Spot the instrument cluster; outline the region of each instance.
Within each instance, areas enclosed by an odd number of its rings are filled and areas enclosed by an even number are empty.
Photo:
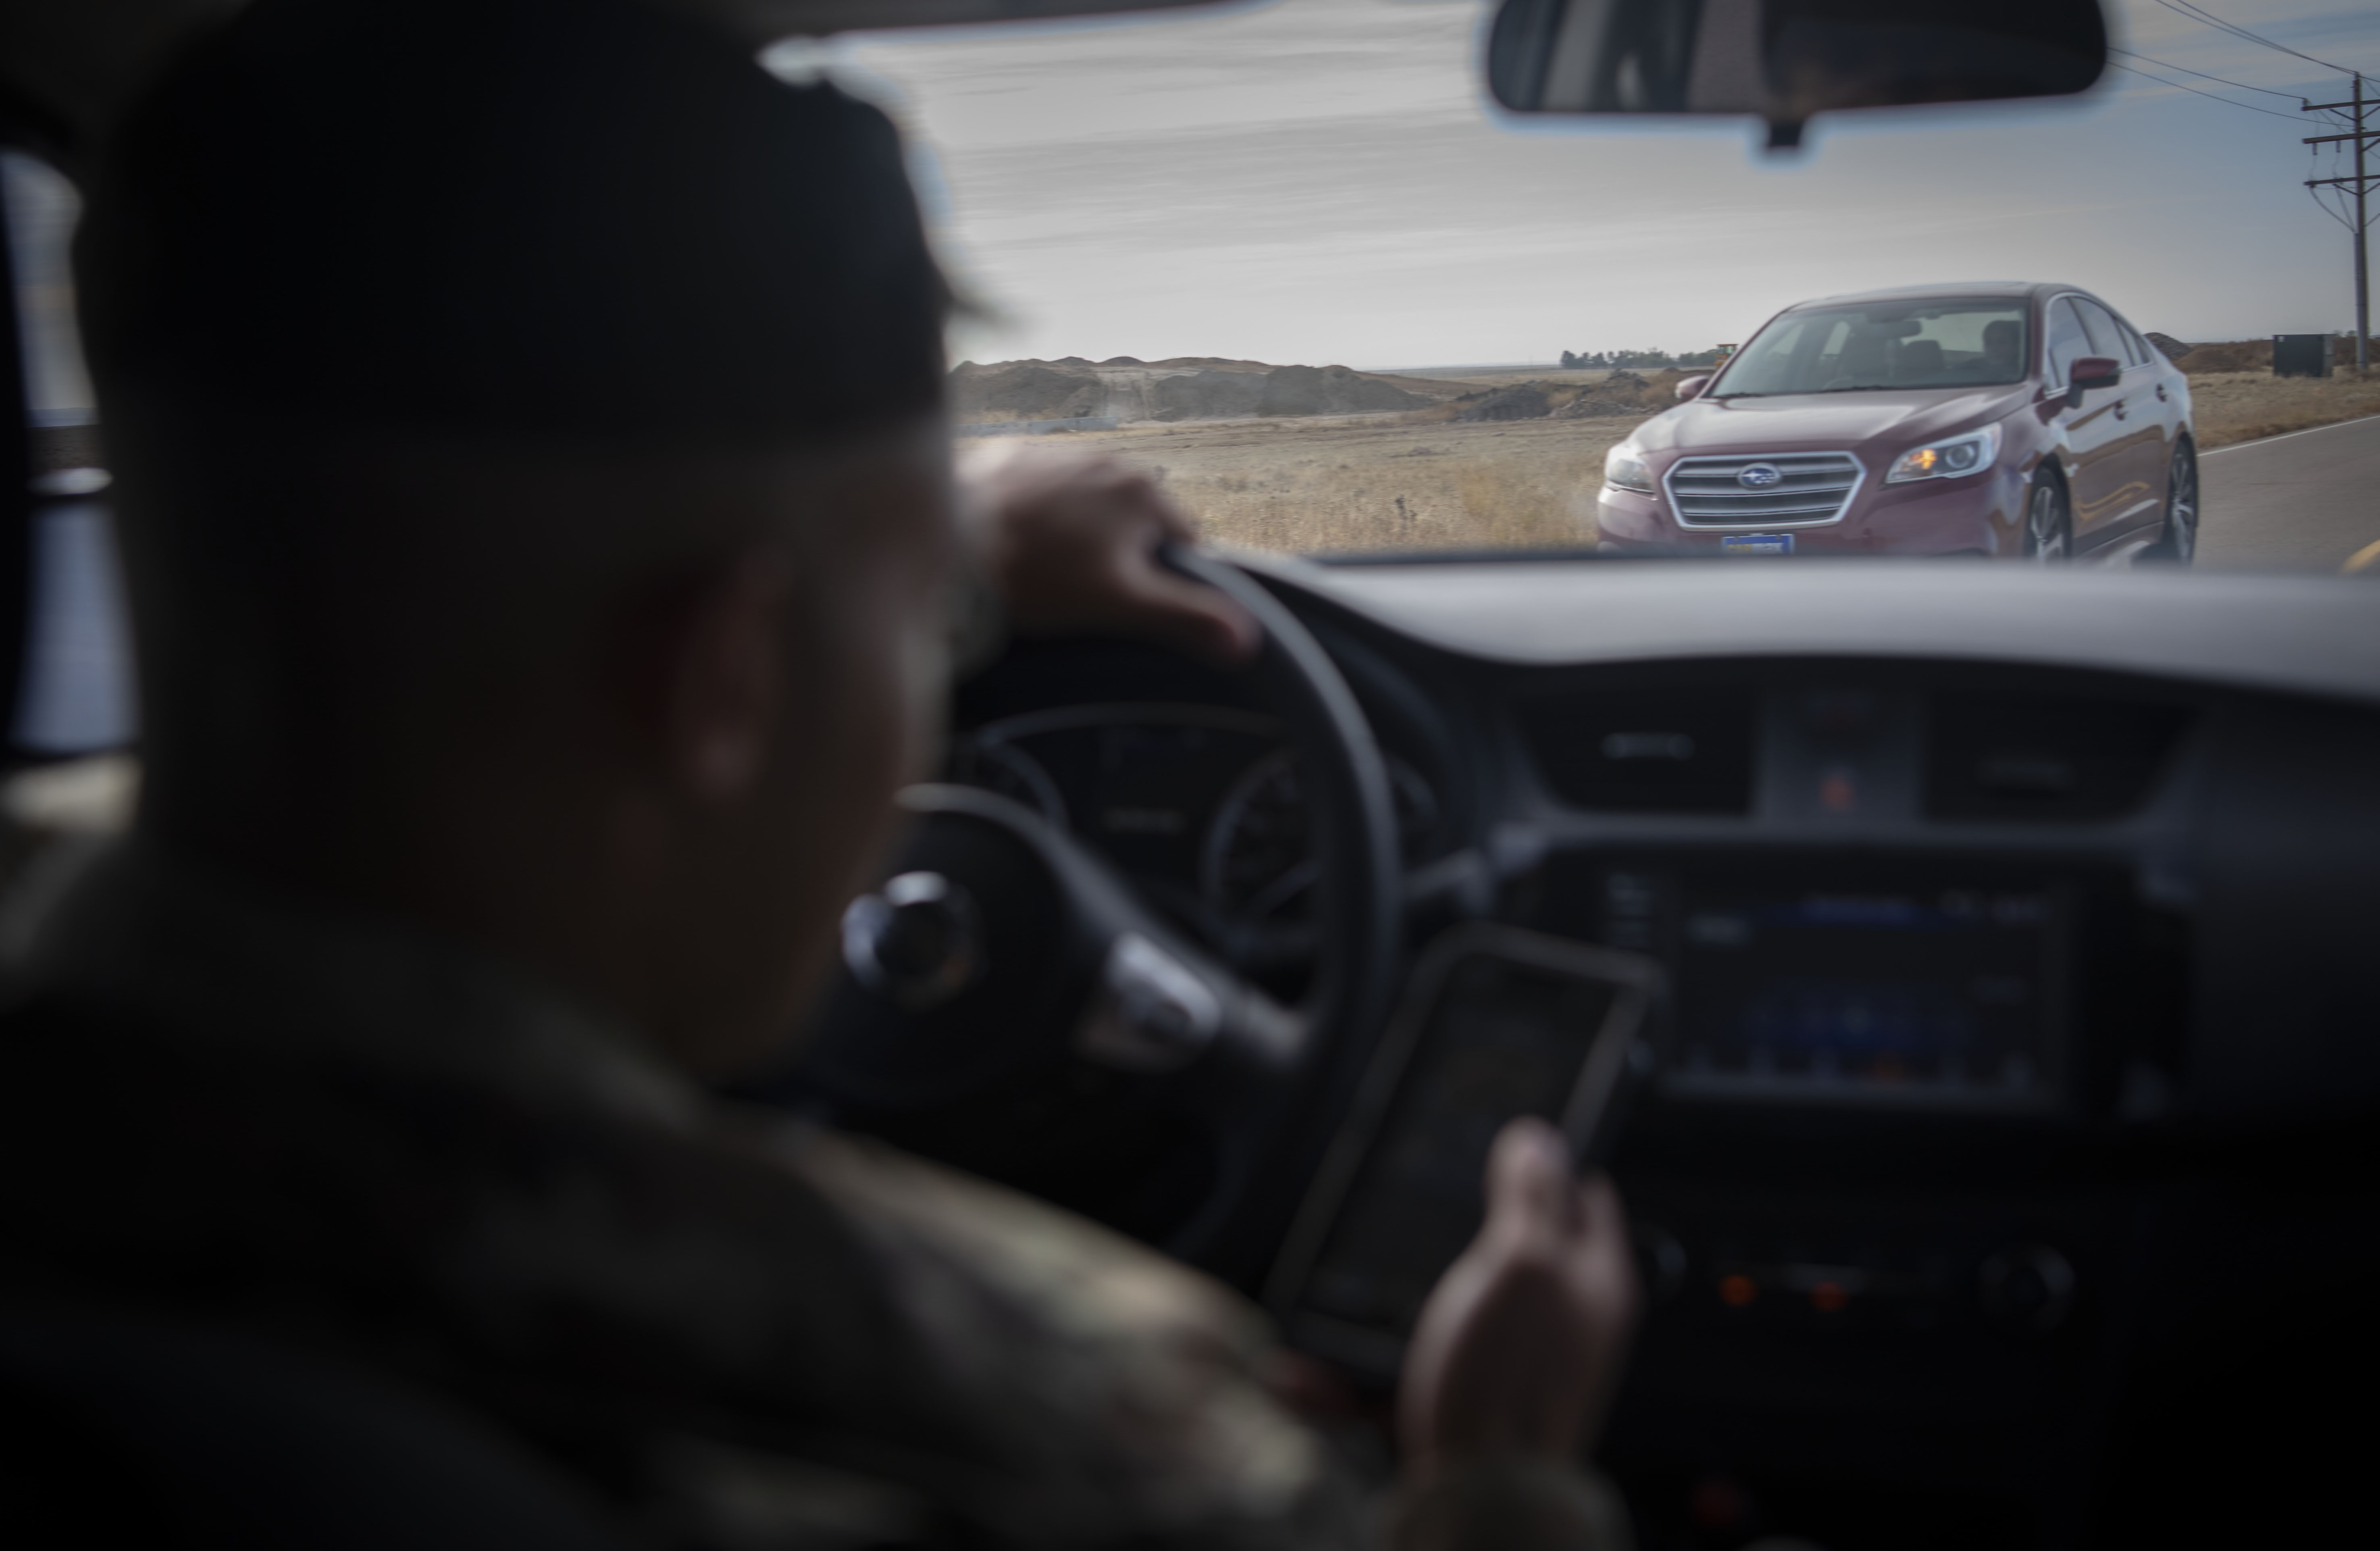
[[[1240,969],[1254,974],[1301,969],[1314,953],[1313,894],[1319,869],[1299,761],[1274,718],[1241,708],[1170,703],[1069,705],[987,722],[960,736],[953,747],[948,778],[1011,797],[1093,847],[1131,878],[1148,899]],[[1429,856],[1441,826],[1439,796],[1410,762],[1385,755],[1407,866]]]

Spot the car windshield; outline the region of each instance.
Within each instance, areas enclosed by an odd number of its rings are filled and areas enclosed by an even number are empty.
[[[1902,389],[1927,389],[2012,384],[2024,380],[2030,353],[2025,306],[2004,299],[1961,299],[1938,302],[1810,308],[1789,313],[1764,329],[1717,377],[1710,389],[1713,398]]]
[[[1000,28],[866,33],[775,51],[780,71],[828,72],[888,104],[911,136],[929,213],[970,310],[953,337],[951,403],[965,442],[1031,438],[1115,454],[1148,470],[1215,541],[1330,557],[1558,550],[1601,556],[1981,558],[2125,566],[2168,561],[2338,570],[2380,538],[2272,505],[2314,441],[2232,450],[2255,439],[2330,425],[2345,468],[2380,462],[2380,427],[2342,424],[2380,411],[2380,384],[2355,374],[2352,287],[2303,181],[2304,135],[2334,134],[2350,82],[2144,0],[2107,0],[2119,55],[2089,93],[2032,103],[1820,115],[1801,151],[1765,153],[1755,120],[1720,117],[1517,115],[1494,104],[1482,75],[1494,0],[1285,0]],[[2313,27],[2313,0],[2272,0],[2265,20]],[[1774,490],[1726,495],[1755,464],[1783,471]],[[2178,164],[2224,216],[2167,192]],[[2316,499],[2347,509],[2360,476],[2339,473]],[[2095,357],[2114,377],[2076,389],[2070,368]]]

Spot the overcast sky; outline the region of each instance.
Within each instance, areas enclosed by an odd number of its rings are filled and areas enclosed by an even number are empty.
[[[1477,69],[1488,0],[1280,0],[1274,4],[1140,19],[856,38],[832,46],[837,70],[892,104],[915,139],[927,204],[955,275],[1005,321],[958,340],[976,357],[1208,355],[1377,367],[1549,360],[1562,349],[1694,348],[1741,340],[1779,307],[1810,297],[1892,285],[1983,278],[2067,279],[2102,292],[2140,326],[2201,341],[2352,327],[2349,234],[2307,196],[2312,126],[2292,102],[2172,72],[2171,79],[2270,112],[2259,114],[2112,69],[2092,97],[2070,103],[1821,118],[1800,156],[1765,154],[1748,121],[1518,123],[1486,104]],[[2110,22],[2123,49],[2233,81],[2327,102],[2346,94],[2342,75],[2224,33],[2152,0],[2110,0]],[[2215,14],[2321,59],[2380,72],[2380,7],[2335,0],[2206,0]]]

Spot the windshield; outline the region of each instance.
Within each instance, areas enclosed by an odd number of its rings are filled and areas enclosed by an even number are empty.
[[[888,104],[910,134],[930,218],[970,311],[953,337],[950,405],[966,443],[1029,438],[1121,456],[1148,471],[1214,541],[1330,556],[1554,549],[1596,555],[2289,565],[2337,571],[2380,538],[2367,524],[2322,525],[2306,499],[2280,500],[2315,449],[2341,471],[2318,502],[2349,511],[2380,460],[2380,384],[2355,372],[2353,286],[2302,182],[2306,135],[2339,135],[2350,82],[2146,0],[2108,0],[2121,54],[2082,97],[1971,108],[1822,115],[1801,152],[1764,154],[1756,123],[1723,118],[1515,116],[1492,105],[1480,75],[1490,0],[1287,0],[1011,28],[879,33],[779,50],[779,69],[832,72]],[[2270,0],[2260,25],[2321,30],[2316,0]],[[2114,372],[2073,389],[2070,368],[2095,357]],[[2173,166],[2191,167],[2191,199],[2171,198]],[[2325,140],[2315,151],[2322,178],[2343,153]],[[2323,427],[2328,442],[2259,442]],[[1736,480],[1780,471],[1766,497]]]
[[[1790,313],[1766,328],[1718,376],[1712,386],[1713,396],[1766,396],[1881,389],[1939,388],[2014,383],[2022,380],[2031,356],[2025,308],[2022,301],[1973,300],[1814,308]]]

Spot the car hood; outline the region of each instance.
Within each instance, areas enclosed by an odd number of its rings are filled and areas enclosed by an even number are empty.
[[[1641,425],[1631,439],[1643,451],[1706,454],[1862,449],[1871,442],[1906,443],[1972,429],[2013,412],[2031,402],[2031,384],[2019,383],[1980,388],[1903,389],[1689,401]]]

